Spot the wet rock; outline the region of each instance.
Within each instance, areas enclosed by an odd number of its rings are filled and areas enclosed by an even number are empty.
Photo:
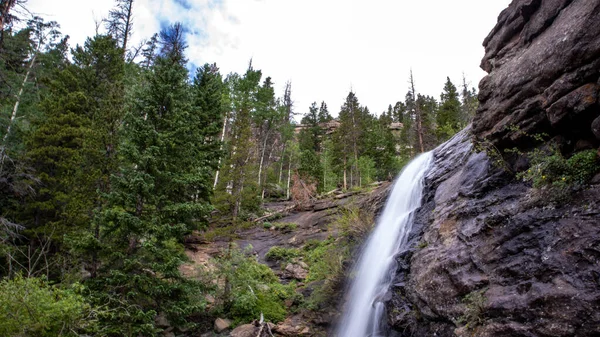
[[[227,319],[217,318],[214,323],[214,328],[217,333],[220,333],[227,329],[231,327],[232,323],[231,321]]]
[[[436,150],[435,158],[445,158],[436,161],[426,178],[423,206],[415,215],[412,237],[420,238],[414,242],[427,242],[426,246],[400,253],[397,258],[399,266],[393,285],[391,300],[387,302],[388,321],[403,336],[513,336],[591,336],[600,333],[600,274],[596,269],[600,259],[600,230],[597,219],[600,215],[600,205],[593,200],[600,200],[600,186],[592,186],[577,193],[569,203],[544,207],[538,207],[529,202],[531,187],[511,177],[502,167],[497,167],[485,152],[467,152],[469,137],[460,136],[449,146],[443,146]]]

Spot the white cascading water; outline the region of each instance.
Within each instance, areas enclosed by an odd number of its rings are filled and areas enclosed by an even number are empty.
[[[421,205],[424,175],[431,164],[433,155],[429,152],[421,155],[408,164],[400,174],[393,186],[383,212],[378,220],[375,228],[366,242],[359,260],[355,267],[355,277],[351,284],[344,314],[336,335],[338,337],[376,337],[385,336],[387,323],[383,322],[385,310],[383,301],[395,273],[395,255],[405,247],[412,225],[413,212]]]

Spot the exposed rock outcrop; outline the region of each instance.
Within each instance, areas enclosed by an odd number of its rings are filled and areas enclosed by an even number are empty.
[[[399,269],[388,307],[390,322],[398,331],[404,331],[407,336],[571,336],[595,336],[600,334],[600,227],[600,187],[596,185],[578,192],[571,203],[543,206],[537,203],[528,186],[514,179],[501,168],[495,167],[485,153],[472,151],[468,132],[463,132],[441,148],[435,151],[435,168],[427,175],[426,202],[416,216],[412,244],[409,250],[398,256]]]
[[[525,149],[535,146],[525,134],[548,133],[566,154],[577,150],[598,148],[600,144],[600,0],[515,0],[500,16],[498,23],[485,41],[486,53],[481,67],[490,73],[480,84],[480,106],[471,129],[465,130],[434,151],[435,163],[426,177],[423,205],[416,215],[409,248],[398,256],[398,269],[387,306],[389,323],[402,336],[468,336],[489,337],[512,336],[599,336],[600,332],[600,188],[593,178],[589,186],[580,189],[567,201],[559,203],[540,200],[535,189],[519,180],[472,144],[472,138],[488,139],[497,151],[513,147]],[[509,157],[509,167],[528,166]]]
[[[473,122],[473,132],[478,137],[487,139],[500,149],[513,146],[528,147],[528,139],[522,134],[547,133],[551,136],[560,134],[572,147],[580,139],[592,140],[597,147],[599,140],[592,132],[592,121],[600,115],[599,95],[600,87],[600,0],[515,0],[500,15],[496,26],[484,41],[486,53],[480,66],[490,74],[481,81],[479,94],[480,106]]]

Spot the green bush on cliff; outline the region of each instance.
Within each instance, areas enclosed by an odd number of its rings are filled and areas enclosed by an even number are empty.
[[[549,155],[541,150],[535,150],[528,155],[531,162],[531,167],[526,171],[522,172],[517,175],[518,178],[531,182],[533,187],[538,188],[549,187],[557,189],[567,189],[572,186],[586,184],[600,169],[600,165],[598,165],[598,157],[595,150],[589,150],[576,153],[571,158],[567,159],[561,155],[559,151],[555,150]]]

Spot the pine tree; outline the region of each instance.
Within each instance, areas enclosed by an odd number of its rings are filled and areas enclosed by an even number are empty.
[[[462,126],[461,119],[461,104],[459,100],[459,96],[455,85],[450,80],[448,76],[441,96],[440,107],[436,118],[438,139],[441,143],[446,140],[459,131]]]
[[[315,101],[313,102],[309,109],[309,113],[305,114],[301,122],[304,128],[300,132],[298,136],[299,149],[300,153],[300,166],[298,170],[301,179],[306,181],[313,180],[320,186],[322,171],[321,163],[319,159],[319,154],[321,151],[321,143],[323,135],[323,130],[319,122],[320,120],[320,112]]]
[[[477,92],[475,88],[469,89],[466,79],[463,74],[463,79],[461,97],[461,125],[465,126],[470,123],[475,114],[479,104],[478,101]]]
[[[368,109],[361,107],[355,94],[350,92],[341,108],[339,115],[339,120],[340,124],[333,135],[334,146],[336,154],[336,164],[342,173],[343,179],[343,186],[345,190],[350,186],[361,186],[360,175],[360,171],[358,165],[358,161],[363,145],[363,135],[369,115]]]
[[[186,259],[181,243],[184,235],[197,226],[197,221],[207,216],[211,208],[207,199],[213,168],[206,164],[204,153],[206,125],[201,124],[205,116],[194,110],[189,86],[184,52],[183,28],[179,23],[161,32],[162,51],[146,78],[147,84],[134,95],[124,119],[124,138],[121,149],[123,162],[120,174],[113,176],[113,187],[108,199],[109,205],[96,220],[102,224],[100,238],[102,263],[97,277],[88,281],[97,302],[108,305],[113,310],[110,315],[102,317],[110,335],[153,335],[158,331],[153,320],[157,314],[164,314],[174,326],[184,326],[187,316],[200,308],[191,298],[197,290],[192,281],[186,279],[180,274],[179,267]]]
[[[204,161],[204,165],[211,168],[213,172],[218,172],[222,154],[221,120],[222,122],[226,107],[224,102],[225,88],[219,69],[215,64],[206,64],[197,70],[192,89],[193,91],[194,105],[199,119],[198,124],[204,128],[200,132],[205,135],[201,141],[203,146],[201,152]],[[212,194],[212,191],[204,190],[202,195],[205,199]]]

